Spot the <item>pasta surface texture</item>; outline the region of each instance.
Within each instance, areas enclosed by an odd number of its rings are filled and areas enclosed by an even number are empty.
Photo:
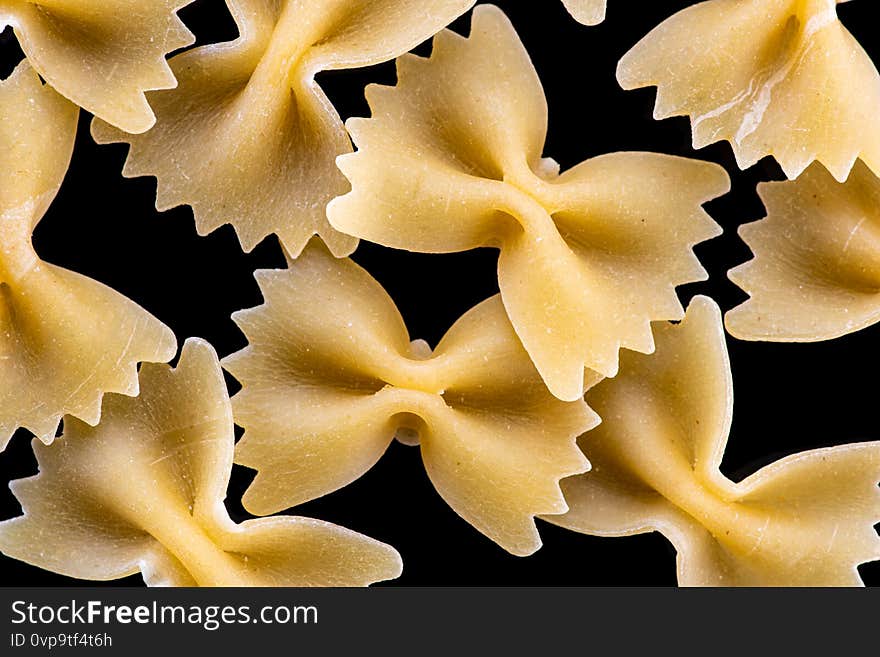
[[[719,470],[731,422],[732,381],[719,308],[707,297],[694,298],[683,322],[657,327],[657,352],[651,356],[625,354],[619,376],[600,384],[586,396],[604,422],[579,440],[594,469],[588,475],[562,481],[562,487],[571,509],[567,514],[544,519],[582,533],[604,536],[624,536],[653,531],[663,532],[678,551],[678,580],[681,585],[728,586],[824,586],[861,584],[857,565],[880,558],[880,538],[872,525],[880,521],[880,442],[864,443],[814,450],[786,457],[733,484]]]
[[[656,28],[623,57],[618,66],[618,80],[625,89],[658,86],[654,116],[658,119],[682,115],[690,115],[695,149],[722,140],[730,141],[739,166],[745,169],[772,154],[790,179],[796,178],[814,159],[822,163],[838,181],[845,181],[858,157],[880,174],[880,129],[875,118],[880,112],[880,76],[871,59],[836,16],[836,0],[709,0],[682,10]]]
[[[606,12],[607,0],[562,0],[564,5],[571,15],[579,22],[585,25],[596,25],[604,21]]]
[[[284,247],[294,258],[314,233],[319,235],[337,257],[353,252],[358,241],[331,229],[325,217],[326,202],[349,188],[334,162],[337,155],[351,151],[351,143],[341,119],[314,78],[319,71],[367,66],[392,59],[422,42],[474,5],[472,0],[226,0],[241,34],[235,41],[195,48],[169,60],[179,84],[177,89],[150,95],[158,124],[145,135],[128,135],[96,120],[91,132],[98,143],[127,142],[131,147],[123,172],[124,176],[155,176],[158,182],[156,207],[161,210],[184,204],[192,206],[198,232],[203,235],[231,222],[245,251],[249,251],[270,234],[276,234]]]
[[[0,86],[0,231],[0,450],[4,449],[16,428],[25,427],[47,444],[53,440],[62,415],[69,414],[91,424],[99,422],[103,392],[137,395],[137,362],[170,360],[176,352],[176,340],[171,330],[131,301],[96,281],[41,261],[31,245],[31,234],[59,190],[71,158],[79,110],[47,85],[43,85],[26,60]]]
[[[876,264],[880,255],[880,180],[859,160],[846,183],[838,183],[820,164],[815,164],[794,181],[762,183],[757,190],[767,209],[767,218],[740,227],[739,233],[755,255],[753,259],[731,270],[729,278],[750,295],[750,299],[726,314],[725,321],[729,332],[740,339],[797,342],[807,342],[831,339],[862,329],[880,320],[880,273]]]
[[[334,525],[306,518],[284,517],[249,520],[237,526],[230,520],[223,504],[232,464],[234,436],[231,409],[217,355],[205,341],[187,340],[176,370],[166,365],[143,365],[140,397],[107,396],[103,420],[96,428],[66,419],[64,435],[48,447],[35,443],[41,473],[12,483],[25,515],[0,523],[0,552],[45,569],[81,579],[110,580],[141,572],[148,585],[185,586],[249,586],[364,585],[400,575],[400,557],[391,547]]]
[[[9,0],[0,0],[0,32],[10,24],[31,66],[61,95],[118,128],[133,133],[145,132],[155,123],[155,117],[145,97],[145,91],[175,87],[176,81],[165,60],[166,54],[193,43],[194,37],[174,13],[192,0]]]
[[[652,352],[651,320],[680,319],[684,312],[674,290],[677,285],[704,279],[706,275],[691,247],[721,232],[700,205],[728,191],[729,181],[723,169],[715,164],[651,153],[614,153],[588,160],[560,175],[554,162],[541,157],[547,128],[547,105],[538,75],[507,17],[491,4],[476,7],[469,39],[446,30],[436,36],[430,59],[407,55],[399,58],[397,87],[371,86],[366,90],[373,118],[349,120],[347,124],[359,151],[339,158],[339,166],[352,183],[352,191],[327,205],[328,220],[339,230],[386,246],[420,252],[456,252],[484,246],[499,247],[498,280],[505,309],[521,341],[553,394],[568,402],[583,396],[585,368],[609,377],[616,374],[619,348]]]
[[[420,445],[422,458],[432,483],[447,503],[472,526],[513,554],[526,556],[541,547],[533,516],[567,510],[558,483],[562,477],[586,471],[589,465],[576,445],[576,437],[599,422],[583,401],[563,402],[550,395],[511,328],[497,296],[477,305],[456,322],[433,352],[423,341],[411,342],[399,311],[379,284],[351,260],[333,258],[320,243],[313,243],[285,270],[262,270],[255,274],[266,303],[233,316],[250,345],[223,360],[224,366],[243,386],[233,399],[236,422],[246,430],[236,452],[236,462],[259,471],[242,499],[246,509],[260,515],[291,507],[347,485],[370,469],[397,435],[403,442]]]

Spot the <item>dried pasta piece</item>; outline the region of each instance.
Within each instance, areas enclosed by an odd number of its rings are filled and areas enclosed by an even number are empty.
[[[385,61],[407,51],[465,12],[476,0],[346,0],[226,0],[241,33],[235,41],[196,48],[171,59],[170,65],[180,83],[177,90],[150,95],[158,118],[156,126],[146,134],[132,136],[96,120],[91,132],[98,143],[127,142],[132,146],[122,174],[129,176],[157,176],[157,208],[163,210],[186,203],[192,206],[198,232],[203,235],[231,222],[245,251],[249,251],[273,232],[294,258],[313,234],[318,234],[337,257],[353,252],[358,240],[332,230],[325,217],[326,202],[347,190],[347,183],[334,164],[336,156],[352,149],[342,121],[314,78],[319,71],[362,67]]]
[[[880,174],[880,132],[875,119],[880,110],[880,76],[870,58],[836,16],[836,0],[709,0],[682,10],[653,30],[620,60],[617,77],[624,89],[658,86],[654,116],[658,119],[682,115],[690,115],[695,149],[724,139],[730,142],[740,168],[746,169],[768,154],[774,156],[788,177],[794,179],[814,160],[820,161],[838,181],[845,181],[856,159],[861,157],[871,169]]]
[[[352,191],[328,204],[328,219],[341,231],[388,246],[422,252],[454,252],[488,245],[500,248],[498,275],[503,303],[517,333],[552,393],[567,402],[582,397],[585,368],[611,377],[616,373],[619,347],[652,352],[650,320],[682,318],[683,312],[674,287],[706,276],[690,247],[721,232],[700,205],[729,190],[728,176],[719,165],[652,153],[615,153],[591,159],[559,175],[552,161],[541,158],[547,125],[547,107],[540,81],[510,22],[496,6],[480,5],[474,11],[471,35],[468,39],[447,30],[437,35],[430,60],[409,55],[399,58],[397,87],[368,86],[372,119],[351,119],[347,124],[359,151],[339,158],[339,166],[352,183]]]
[[[424,341],[410,342],[405,325],[391,298],[371,276],[350,260],[337,260],[320,244],[312,243],[287,270],[263,270],[256,273],[265,301],[263,306],[237,313],[233,318],[249,339],[249,347],[224,359],[224,367],[243,384],[233,401],[236,422],[246,429],[236,451],[236,462],[259,471],[242,499],[246,509],[260,515],[290,507],[343,487],[369,470],[397,435],[406,443],[419,444],[427,473],[440,495],[467,522],[513,554],[527,555],[541,547],[533,516],[542,513],[561,513],[566,509],[558,484],[560,478],[589,468],[574,441],[599,421],[582,400],[564,403],[549,394],[511,328],[497,296],[476,306],[457,321],[432,353]]]
[[[12,557],[67,576],[93,580],[110,580],[142,572],[147,584],[178,586],[249,586],[362,585],[399,576],[402,562],[392,547],[335,525],[305,518],[281,517],[252,520],[236,525],[229,518],[223,503],[232,465],[234,438],[231,408],[217,356],[209,344],[193,338],[185,344],[176,370],[166,365],[144,365],[141,370],[141,394],[136,398],[107,395],[103,421],[94,429],[76,420],[65,420],[65,434],[49,447],[34,443],[40,467],[40,474],[11,484],[25,514],[0,523],[0,551]]]
[[[31,245],[31,233],[58,191],[72,154],[78,110],[48,86],[42,85],[34,69],[24,60],[0,86],[0,228],[0,450],[4,449],[16,428],[25,427],[46,443],[53,439],[62,415],[69,414],[94,425],[100,418],[102,393],[138,394],[136,363],[143,361],[168,361],[177,350],[173,332],[130,300],[95,281],[41,261]]]
[[[579,22],[585,25],[596,25],[604,21],[606,12],[607,0],[562,0],[564,5],[571,15]]]
[[[735,484],[719,472],[731,420],[732,402],[731,375],[719,308],[708,298],[696,297],[683,322],[656,328],[657,352],[649,357],[626,353],[618,377],[601,384],[586,396],[604,423],[578,441],[593,465],[591,474],[562,481],[562,487],[571,509],[567,514],[544,519],[582,533],[604,536],[624,536],[653,531],[663,532],[678,551],[678,578],[680,585],[747,586],[820,586],[861,584],[857,565],[880,558],[880,539],[872,526],[880,520],[880,442],[853,444],[804,452],[784,458]]]
[[[834,338],[862,329],[880,320],[880,271],[877,266],[880,249],[880,182],[864,163],[858,162],[846,183],[839,183],[817,162],[794,181],[764,183],[757,188],[769,214],[765,219],[741,226],[739,232],[755,255],[754,259],[731,270],[728,277],[750,295],[751,299],[727,313],[725,320],[731,334],[741,339],[798,342],[818,341]]]
[[[103,0],[84,2],[73,0],[7,0],[0,3],[0,32],[11,24],[30,64],[60,94],[104,120],[127,132],[138,133],[148,130],[155,123],[155,117],[145,97],[145,91],[172,88],[177,83],[164,57],[173,50],[192,44],[195,38],[175,14],[193,0]]]

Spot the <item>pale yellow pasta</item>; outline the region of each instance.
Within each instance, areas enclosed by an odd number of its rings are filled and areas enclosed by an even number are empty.
[[[242,499],[246,509],[260,515],[285,509],[343,487],[369,470],[397,435],[407,444],[419,444],[429,478],[445,501],[470,524],[513,554],[528,555],[541,546],[533,516],[542,513],[562,513],[566,509],[558,484],[560,478],[589,469],[575,439],[599,421],[582,400],[566,403],[554,398],[546,389],[511,328],[497,296],[478,305],[457,321],[433,352],[424,341],[410,342],[403,320],[388,295],[370,275],[348,259],[336,259],[318,243],[313,243],[285,270],[257,271],[265,305],[235,314],[235,321],[248,337],[249,346],[224,360],[224,365],[243,385],[233,401],[236,422],[246,430],[236,452],[236,462],[259,471]]]
[[[27,61],[23,61],[8,79],[0,81],[0,302],[0,450],[4,449],[16,427],[25,427],[47,444],[53,439],[62,415],[69,414],[94,425],[100,418],[102,393],[138,394],[136,363],[143,361],[168,361],[176,351],[176,340],[171,330],[128,299],[95,281],[41,261],[31,245],[31,233],[56,195],[70,161],[76,130],[78,109],[47,85],[43,85]]]
[[[177,84],[165,60],[167,53],[192,43],[194,38],[174,12],[193,0],[16,0],[0,0],[0,31],[11,25],[30,64],[60,94],[99,117],[123,130],[134,133],[144,132],[153,125],[155,118],[145,97],[144,91],[171,88]]]
[[[447,30],[437,35],[430,60],[409,55],[399,58],[397,87],[368,86],[372,119],[351,119],[347,124],[359,150],[337,161],[352,185],[352,191],[328,204],[328,219],[341,231],[388,246],[420,252],[455,252],[488,245],[500,248],[498,275],[503,304],[519,337],[554,396],[570,401],[582,397],[585,368],[613,377],[620,347],[652,352],[651,320],[679,318],[684,314],[674,287],[706,277],[690,247],[721,232],[700,205],[728,190],[729,182],[724,170],[715,164],[651,153],[615,153],[588,160],[560,175],[552,160],[541,158],[547,126],[547,107],[540,81],[510,22],[496,6],[480,5],[475,10],[469,39]]]
[[[586,398],[604,420],[601,425],[578,440],[594,468],[589,474],[565,480],[561,485],[571,509],[566,515],[545,517],[549,521],[583,533],[602,536],[625,536],[659,530],[676,546],[679,584],[693,586],[824,586],[861,584],[857,565],[880,558],[880,538],[872,525],[880,521],[880,442],[853,444],[794,454],[768,466],[736,484],[719,472],[731,421],[733,387],[719,308],[708,298],[696,297],[682,323],[661,325],[656,329],[657,351],[652,357],[625,353],[618,378],[600,383]]]
[[[246,252],[274,232],[290,255],[296,256],[313,234],[318,234],[337,257],[353,252],[358,240],[334,231],[326,221],[325,203],[348,188],[334,162],[337,155],[352,151],[343,123],[314,77],[319,71],[363,67],[385,61],[407,51],[465,12],[475,0],[226,0],[241,33],[235,41],[196,48],[169,60],[180,86],[173,91],[150,94],[158,118],[156,126],[145,135],[128,135],[97,120],[91,130],[98,143],[127,142],[132,146],[122,174],[129,176],[157,176],[157,208],[163,210],[185,203],[192,206],[198,232],[203,235],[231,222]]]
[[[9,556],[67,576],[93,580],[110,580],[141,572],[147,584],[173,586],[275,586],[362,585],[399,576],[402,567],[398,553],[389,546],[337,526],[308,518],[282,517],[250,520],[236,526],[229,518],[223,503],[231,470],[234,441],[232,413],[217,355],[208,343],[193,339],[185,344],[176,370],[166,365],[144,365],[141,371],[141,394],[136,398],[108,394],[102,421],[95,429],[75,420],[65,420],[65,434],[48,447],[34,443],[41,472],[34,477],[13,482],[12,488],[25,514],[0,523],[0,551]]]
[[[585,25],[595,25],[600,23],[605,19],[607,0],[562,0],[566,8],[573,17],[579,22]]]
[[[868,55],[838,20],[835,0],[709,0],[682,10],[656,28],[623,57],[618,66],[618,80],[625,89],[658,86],[654,116],[658,119],[681,115],[690,115],[695,149],[720,140],[730,141],[739,166],[745,169],[767,155],[773,155],[789,178],[796,178],[814,159],[820,161],[840,182],[845,180],[858,157],[876,172],[880,172],[880,130],[876,118],[880,111],[880,76]]]
[[[877,265],[880,254],[880,182],[863,163],[858,161],[846,183],[838,183],[820,164],[814,164],[795,181],[763,183],[757,189],[767,209],[767,218],[740,227],[739,233],[755,255],[753,259],[731,270],[728,277],[750,295],[750,299],[726,314],[725,323],[731,334],[741,339],[795,342],[809,342],[834,338],[862,329],[880,320],[880,270]]]

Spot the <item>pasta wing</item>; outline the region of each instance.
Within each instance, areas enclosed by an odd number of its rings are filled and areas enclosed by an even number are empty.
[[[860,586],[862,582],[857,569],[858,564],[880,559],[880,539],[871,524],[880,517],[880,443],[867,443],[815,450],[787,457],[761,470],[742,482],[735,502],[742,507],[762,509],[767,519],[754,528],[751,539],[754,543],[750,559],[742,559],[738,550],[715,538],[706,530],[693,528],[679,556],[679,582],[686,586]]]
[[[397,60],[398,84],[394,88],[370,84],[366,94],[373,113],[370,119],[350,119],[347,125],[359,152],[338,158],[339,167],[352,183],[352,191],[328,204],[328,219],[341,231],[396,248],[433,252],[448,252],[498,244],[505,231],[516,232],[516,219],[504,217],[499,210],[507,191],[503,183],[507,170],[541,166],[541,155],[547,127],[547,105],[538,76],[506,17],[495,7],[486,5],[474,10],[471,36],[466,39],[448,30],[436,35],[430,60],[407,54]]]
[[[358,152],[338,158],[340,168],[352,184],[352,191],[327,205],[328,219],[338,230],[391,247],[426,252],[453,252],[487,245],[500,248],[499,283],[505,308],[518,335],[552,393],[566,401],[582,397],[584,369],[614,376],[620,347],[649,352],[653,349],[650,321],[681,318],[683,312],[673,288],[706,277],[691,251],[693,245],[721,232],[699,206],[729,189],[727,175],[717,165],[652,154],[621,153],[595,158],[559,175],[541,158],[546,131],[547,107],[540,81],[511,24],[500,10],[489,5],[476,8],[469,39],[446,31],[437,35],[429,60],[407,55],[398,60],[398,86],[367,88],[373,117],[347,122]]]
[[[233,401],[237,422],[246,429],[235,459],[259,472],[243,498],[247,509],[261,513],[279,510],[343,487],[369,469],[396,435],[421,446],[425,466],[440,495],[468,522],[513,554],[529,554],[541,546],[534,524],[534,515],[564,511],[558,480],[589,467],[574,440],[598,421],[582,400],[566,404],[549,394],[508,322],[497,296],[467,312],[451,329],[432,354],[423,342],[411,343],[396,308],[377,282],[351,261],[334,259],[320,244],[312,244],[284,271],[257,274],[266,304],[235,317],[248,338],[249,346],[223,362],[243,386]],[[591,385],[600,377],[590,372],[581,385]]]
[[[61,95],[120,129],[134,133],[144,132],[154,124],[155,117],[145,97],[145,91],[175,87],[176,82],[165,60],[165,54],[193,43],[194,37],[174,13],[193,0],[102,0],[86,2],[72,0],[44,1],[37,2],[12,2],[0,7],[0,32],[8,25],[12,25],[30,65]]]
[[[729,190],[727,174],[715,164],[651,153],[614,153],[589,160],[561,175],[546,193],[545,205],[553,208],[553,230],[522,232],[511,237],[501,249],[498,269],[499,283],[506,309],[519,335],[552,392],[563,399],[573,398],[581,389],[579,384],[584,368],[595,370],[606,376],[616,375],[620,347],[649,354],[655,349],[650,323],[659,319],[680,319],[684,314],[675,290],[676,286],[706,278],[706,273],[692,251],[694,245],[719,235],[721,231],[700,205]]]
[[[0,221],[4,260],[0,264],[5,272],[13,268],[8,263],[15,243],[15,257],[23,262],[28,259],[22,242],[29,242],[31,232],[52,202],[66,173],[74,145],[78,112],[77,108],[49,88],[43,86],[33,68],[25,61],[18,65],[8,78],[0,82],[0,142],[3,146],[3,178],[0,187]]]
[[[740,227],[740,234],[754,253],[755,258],[731,270],[728,277],[750,295],[750,299],[726,314],[726,326],[733,336],[748,340],[813,341],[835,338],[871,325],[880,319],[880,279],[875,264],[880,248],[880,182],[864,163],[858,162],[846,183],[838,183],[820,164],[814,164],[795,181],[761,184],[759,193],[767,209],[767,218]]]
[[[590,474],[563,481],[563,491],[572,510],[561,516],[546,516],[549,521],[585,533],[618,537],[657,529],[668,537],[678,550],[679,584],[743,586],[851,585],[859,583],[857,565],[880,558],[880,540],[872,526],[880,520],[880,442],[848,445],[794,455],[775,463],[737,484],[726,479],[719,470],[730,422],[732,398],[729,366],[719,308],[710,300],[699,296],[693,301],[684,320],[679,325],[667,325],[657,330],[657,352],[650,357],[626,355],[619,377],[599,385],[586,397],[603,419],[603,424],[581,439],[581,445],[594,467]]]
[[[308,11],[315,17],[312,24],[319,27],[314,33],[322,37],[307,53],[309,67],[319,70],[354,68],[373,65],[390,60],[420,44],[475,5],[475,0],[421,0],[417,3],[401,0],[351,0],[341,3],[336,0],[307,0]]]
[[[261,514],[272,513],[321,496],[353,482],[373,466],[393,439],[398,425],[392,419],[397,411],[394,395],[378,394],[386,386],[381,374],[404,361],[410,344],[404,323],[390,298],[376,281],[348,259],[336,261],[320,244],[312,244],[285,270],[256,272],[265,303],[260,307],[235,313],[234,319],[249,340],[247,348],[224,359],[224,367],[242,383],[242,389],[233,399],[236,420],[246,431],[237,448],[237,463],[259,470],[255,479],[242,500],[249,511]]]
[[[469,8],[474,0],[431,0],[425,4],[391,0],[340,3],[336,0],[282,1],[242,0],[229,3],[241,34],[235,41],[199,47],[170,59],[170,65],[180,83],[177,89],[150,97],[158,117],[156,126],[145,135],[130,135],[97,120],[92,126],[92,134],[99,143],[126,142],[132,146],[123,172],[126,176],[153,175],[158,179],[157,208],[161,210],[184,204],[192,205],[198,231],[203,235],[231,222],[245,251],[250,251],[268,235],[276,233],[289,255],[296,257],[314,233],[320,236],[337,257],[353,252],[358,240],[333,230],[325,220],[326,202],[349,188],[335,165],[335,157],[352,149],[342,121],[313,77],[321,70],[369,65],[394,57],[421,42]]]
[[[40,83],[37,73],[24,61],[7,80],[0,82],[0,155],[5,173],[0,185],[0,449],[4,448],[17,427],[25,427],[47,444],[54,438],[61,416],[68,413],[93,425],[99,420],[103,393],[137,394],[137,363],[143,361],[168,361],[176,352],[176,339],[170,330],[131,301],[95,281],[41,261],[31,246],[31,233],[56,194],[71,158],[78,110],[49,87]]]
[[[399,575],[400,557],[390,547],[341,528],[304,518],[272,518],[249,521],[237,526],[230,521],[222,504],[231,470],[234,438],[231,410],[217,356],[207,343],[192,339],[185,344],[176,370],[163,365],[143,366],[140,397],[107,396],[103,422],[94,429],[75,420],[66,424],[64,436],[49,447],[35,445],[41,474],[15,483],[13,489],[23,507],[24,515],[0,523],[0,548],[6,555],[70,576],[88,579],[113,579],[142,570],[149,584],[220,586],[267,586],[365,584]]]
[[[740,167],[745,169],[767,155],[773,155],[790,179],[796,178],[813,160],[818,160],[840,181],[845,181],[856,159],[860,157],[875,171],[880,171],[880,133],[874,121],[880,106],[880,77],[869,56],[836,18],[836,0],[711,0],[686,8],[657,27],[624,56],[618,65],[618,80],[625,89],[658,86],[655,118],[690,115],[696,149],[720,140],[729,140]]]
[[[528,556],[542,546],[534,520],[537,515],[568,510],[559,487],[559,479],[589,470],[589,464],[575,445],[578,436],[599,424],[599,419],[585,404],[561,402],[547,390],[516,338],[498,295],[472,308],[456,322],[437,347],[434,357],[452,382],[442,394],[443,403],[428,404],[419,414],[424,424],[420,443],[424,464],[435,487],[447,503],[474,527],[515,555]],[[602,377],[590,372],[585,385],[590,386]]]
[[[635,468],[636,462],[650,462],[656,448],[675,454],[674,463],[657,463],[657,470],[668,469],[671,480],[673,469],[691,471],[708,482],[716,478],[731,421],[732,403],[732,383],[722,327],[716,319],[717,310],[707,298],[697,296],[682,323],[661,325],[656,328],[657,350],[649,357],[627,355],[613,385],[600,385],[588,394],[591,403],[603,419],[603,424],[580,439],[581,446],[594,466],[589,476],[573,478],[563,481],[563,490],[572,510],[567,515],[547,518],[552,522],[602,535],[617,536],[645,531],[650,525],[648,519],[658,516],[662,525],[681,516],[660,491]],[[675,429],[666,435],[659,437],[662,428]]]
[[[607,0],[562,0],[564,5],[571,15],[579,22],[585,25],[595,25],[604,21],[607,7]]]

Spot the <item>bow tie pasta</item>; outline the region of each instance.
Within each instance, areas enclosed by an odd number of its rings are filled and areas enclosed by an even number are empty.
[[[42,82],[26,60],[20,64],[8,79],[0,82],[0,263],[0,450],[4,449],[15,429],[25,427],[48,444],[54,437],[62,415],[69,414],[94,425],[100,419],[102,394],[108,392],[137,395],[137,363],[143,361],[165,362],[176,353],[176,339],[172,332],[143,309],[114,291],[90,279],[41,261],[33,249],[30,235],[57,193],[71,158],[79,110]]]
[[[789,178],[796,178],[814,159],[822,163],[838,181],[845,181],[858,157],[880,174],[880,129],[876,120],[880,109],[880,77],[870,58],[840,22],[835,11],[838,0],[709,0],[682,10],[656,28],[623,57],[618,66],[618,80],[623,88],[658,87],[654,116],[658,119],[682,115],[690,115],[695,149],[724,139],[730,142],[740,168],[746,169],[767,155],[773,155]]]
[[[274,232],[290,255],[297,256],[311,236],[318,233],[335,255],[344,256],[354,251],[357,241],[330,228],[324,210],[329,199],[348,190],[346,182],[334,164],[337,155],[351,151],[351,143],[339,116],[314,79],[319,71],[362,67],[389,60],[419,44],[467,10],[475,0],[306,0],[226,0],[241,33],[235,41],[196,48],[169,60],[180,86],[173,91],[150,95],[157,117],[157,125],[145,135],[129,135],[97,120],[91,130],[98,143],[125,142],[132,145],[123,173],[128,176],[156,176],[158,210],[191,204],[200,235],[231,222],[245,251],[249,251]]]
[[[368,86],[372,119],[351,119],[347,124],[359,151],[339,158],[339,165],[352,184],[352,191],[328,204],[327,216],[336,229],[386,246],[420,252],[456,252],[489,245],[500,248],[498,275],[503,304],[516,332],[552,393],[568,402],[582,397],[585,368],[609,377],[616,374],[619,348],[652,352],[651,320],[681,318],[683,311],[674,287],[706,277],[691,247],[721,233],[700,205],[726,192],[730,185],[725,171],[715,164],[651,153],[615,153],[588,160],[559,176],[552,162],[541,158],[547,126],[547,107],[539,79],[509,20],[497,7],[482,4],[474,10],[471,36],[466,39],[448,30],[437,35],[430,60],[410,55],[399,58],[397,87]]]
[[[667,324],[656,329],[657,351],[653,356],[625,354],[618,377],[600,384],[586,396],[604,422],[578,441],[593,465],[591,473],[561,482],[570,510],[566,515],[545,517],[549,521],[582,533],[604,536],[625,536],[651,531],[663,532],[678,551],[678,580],[681,585],[724,586],[826,586],[859,584],[858,564],[880,559],[880,538],[873,527],[880,519],[880,442],[853,444],[795,454],[767,466],[739,483],[730,482],[719,470],[731,421],[732,401],[731,375],[719,308],[708,298],[696,297],[680,325]]]
[[[411,343],[396,307],[378,283],[351,260],[333,258],[320,244],[311,244],[288,269],[256,272],[265,304],[236,314],[234,319],[248,338],[249,346],[224,360],[224,366],[243,386],[233,400],[236,422],[246,430],[236,452],[236,462],[259,471],[243,498],[244,507],[256,514],[272,513],[318,497],[348,484],[372,468],[399,431],[407,443],[416,435],[428,475],[443,499],[470,524],[514,555],[528,555],[541,546],[533,516],[566,511],[558,479],[589,468],[574,440],[599,421],[582,400],[563,402],[550,395],[513,332],[497,296],[483,302],[459,319],[432,353],[424,342]]]
[[[74,0],[6,0],[0,3],[0,32],[11,24],[30,65],[61,95],[120,129],[133,133],[145,132],[155,123],[155,117],[145,97],[144,91],[173,88],[177,83],[165,60],[166,53],[191,44],[195,39],[175,14],[193,0],[101,0],[85,2]]]
[[[250,520],[236,526],[229,518],[223,503],[231,469],[234,439],[232,415],[220,365],[210,344],[192,339],[185,344],[176,370],[166,365],[145,365],[141,372],[141,394],[136,398],[107,395],[103,420],[95,429],[74,420],[65,422],[65,434],[48,447],[35,444],[40,470],[38,476],[14,482],[13,488],[25,515],[0,523],[0,551],[9,556],[55,572],[82,579],[111,580],[141,571],[148,585],[183,586],[342,586],[363,585],[400,576],[401,558],[391,547],[337,526],[307,518],[284,517]]]

